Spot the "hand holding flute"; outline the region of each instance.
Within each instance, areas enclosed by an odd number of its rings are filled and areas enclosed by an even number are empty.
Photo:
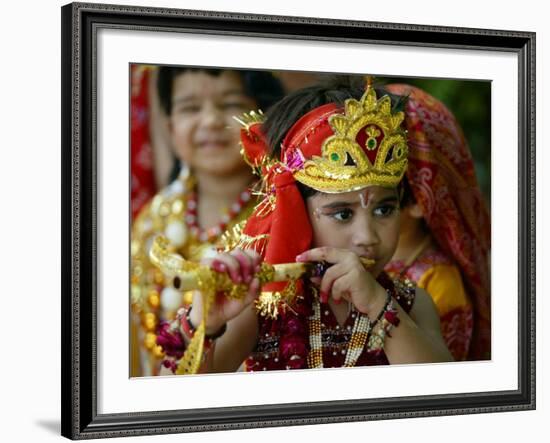
[[[278,292],[276,297],[268,297],[268,301],[259,299],[261,289],[266,283],[287,281],[291,283],[303,277],[322,277],[329,265],[323,262],[319,263],[305,262],[271,265],[264,262],[259,254],[252,250],[235,249],[229,252],[218,254],[214,257],[205,259],[199,264],[186,261],[180,255],[170,252],[168,240],[160,236],[155,239],[150,252],[151,261],[164,272],[167,277],[172,280],[174,287],[181,290],[197,290],[193,297],[192,308],[187,317],[190,324],[197,325],[186,351],[176,372],[179,374],[196,373],[201,364],[205,337],[219,336],[224,330],[226,324],[240,314],[248,306],[256,300],[256,306],[262,315],[269,315],[276,319],[280,303],[289,303],[291,297],[296,295],[293,290]],[[372,265],[372,260],[361,259],[361,263],[366,267]]]

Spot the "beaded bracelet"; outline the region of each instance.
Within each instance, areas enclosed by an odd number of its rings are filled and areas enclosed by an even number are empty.
[[[398,316],[398,312],[394,305],[393,297],[391,295],[390,291],[387,291],[387,295],[386,304],[377,317],[377,318],[373,323],[373,327],[371,337],[369,338],[368,347],[372,350],[378,350],[384,348],[386,337],[391,337],[390,331],[399,325],[400,320]]]
[[[383,317],[389,306],[392,302],[392,295],[390,291],[386,289],[386,299],[383,307],[376,318],[372,323],[373,328],[381,319]]]

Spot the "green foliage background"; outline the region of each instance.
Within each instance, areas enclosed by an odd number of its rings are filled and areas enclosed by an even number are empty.
[[[482,191],[488,203],[490,203],[491,185],[491,81],[455,80],[441,79],[390,77],[376,77],[376,83],[384,84],[391,83],[406,83],[421,88],[443,102],[456,117],[464,132],[474,159],[477,178]]]

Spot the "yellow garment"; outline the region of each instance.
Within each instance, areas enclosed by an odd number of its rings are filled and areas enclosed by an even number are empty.
[[[455,309],[470,306],[470,303],[465,291],[460,272],[456,266],[447,264],[437,264],[428,268],[426,272],[422,275],[416,285],[426,290],[430,295],[434,301],[440,317]]]
[[[166,282],[163,273],[151,264],[148,253],[153,239],[159,234],[165,234],[176,225],[182,244],[173,250],[188,260],[199,261],[207,254],[214,252],[221,235],[210,241],[201,241],[191,233],[185,218],[188,193],[193,187],[192,178],[182,174],[177,180],[157,194],[139,213],[132,226],[131,249],[131,297],[132,315],[130,355],[130,376],[144,376],[157,375],[163,356],[162,349],[156,345],[156,330],[161,321],[174,320],[177,309],[166,309],[161,302],[164,288],[171,290],[172,304],[178,295],[170,282]],[[251,199],[242,209],[238,216],[228,223],[227,229],[231,229],[237,223],[247,218],[253,210],[254,203]],[[192,294],[179,292],[181,306],[190,303]]]

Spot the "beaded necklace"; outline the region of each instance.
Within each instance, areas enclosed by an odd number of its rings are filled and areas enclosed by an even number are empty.
[[[330,366],[339,367],[369,364],[388,364],[384,352],[386,338],[390,336],[391,329],[399,324],[398,304],[407,314],[410,310],[416,294],[415,286],[405,287],[397,281],[392,281],[387,274],[381,273],[376,280],[386,291],[386,302],[384,307],[373,321],[356,310],[348,312],[344,334],[339,333],[339,327],[332,329],[335,318],[327,317],[328,323],[321,322],[322,315],[330,315],[328,310],[323,311],[323,304],[319,302],[318,290],[315,286],[306,285],[287,311],[283,311],[277,320],[260,318],[260,333],[257,346],[246,361],[246,370],[253,371],[292,369],[321,368]],[[366,317],[357,321],[349,320],[350,314],[352,319],[357,319],[357,315]],[[337,355],[336,350],[346,357],[341,360]],[[330,348],[334,351],[331,357],[328,352]]]
[[[354,367],[366,346],[368,350],[379,350],[384,348],[385,340],[386,336],[390,336],[389,332],[393,326],[397,326],[399,322],[393,303],[394,298],[399,299],[399,292],[392,282],[387,280],[387,276],[382,275],[379,282],[386,288],[387,299],[384,307],[376,319],[371,322],[368,316],[359,312],[355,311],[355,319],[347,349],[346,356],[343,367]],[[321,310],[320,301],[318,296],[314,296],[312,302],[312,315],[308,318],[310,351],[307,357],[307,363],[309,368],[323,368],[323,351],[321,327]]]
[[[307,361],[309,368],[323,368],[323,357],[321,326],[321,310],[319,298],[315,297],[312,304],[313,314],[308,318],[309,326],[309,332],[310,350]],[[345,358],[344,367],[354,367],[363,350],[372,327],[369,317],[357,312],[352,330],[351,336]]]
[[[198,224],[198,216],[197,212],[198,208],[197,193],[195,189],[187,195],[185,220],[189,227],[190,233],[201,242],[211,241],[221,235],[226,229],[229,223],[238,215],[239,215],[242,209],[250,200],[251,196],[251,192],[248,190],[243,191],[235,202],[230,207],[227,213],[223,214],[219,223],[218,224],[207,229],[201,228]]]

